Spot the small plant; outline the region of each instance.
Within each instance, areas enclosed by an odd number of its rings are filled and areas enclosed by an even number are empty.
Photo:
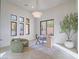
[[[72,14],[72,12],[70,15],[66,15],[64,18],[64,20],[60,22],[61,31],[65,33],[67,35],[68,41],[72,41],[70,40],[74,33],[77,32],[78,28],[78,18],[77,13]]]

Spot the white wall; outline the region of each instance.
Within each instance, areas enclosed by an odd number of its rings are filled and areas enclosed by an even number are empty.
[[[18,35],[14,37],[18,37],[25,38],[29,40],[35,39],[34,38],[34,34],[35,36],[34,31],[35,33],[34,28],[34,19],[31,14],[31,13],[28,12],[28,11],[21,8],[5,0],[1,0],[1,17],[2,17],[0,21],[1,23],[0,30],[1,34],[0,35],[1,35],[0,39],[2,39],[2,43],[1,41],[2,44],[0,46],[8,46],[9,45],[12,38],[14,38],[9,34],[11,33],[10,28],[10,14],[14,14],[17,15],[17,21],[19,18],[19,16],[22,16],[26,18],[27,16],[30,20],[30,34],[28,35],[20,36],[19,33],[19,27],[17,31],[18,33],[16,34]],[[17,24],[17,26],[18,26],[18,25]],[[25,32],[24,31],[24,33],[25,33]]]
[[[1,0],[0,1],[0,25],[1,27]],[[1,29],[2,28],[0,28],[0,29]]]
[[[65,39],[65,34],[64,33],[60,33],[60,21],[63,20],[63,19],[66,14],[70,14],[71,12],[74,13],[72,12],[77,12],[77,1],[75,0],[71,0],[67,2],[66,2],[63,4],[61,4],[55,7],[50,9],[51,10],[44,11],[43,14],[42,18],[39,20],[38,20],[37,24],[38,26],[36,27],[40,27],[39,21],[41,20],[45,20],[54,19],[54,38],[53,39],[55,43],[63,43]],[[37,28],[37,32],[39,35],[40,32],[40,28]],[[75,36],[75,41],[77,39]],[[77,36],[77,35],[76,34],[76,36]]]
[[[77,12],[77,0],[71,0],[67,2],[63,3],[65,4],[59,4],[61,5],[54,7],[56,8],[52,8],[49,10],[47,10],[43,12],[43,15],[41,19],[35,19],[34,21],[34,19],[31,14],[31,13],[28,12],[28,11],[21,8],[11,3],[10,3],[6,0],[1,0],[1,12],[0,27],[0,39],[2,39],[2,42],[0,42],[0,46],[6,46],[10,44],[10,41],[13,37],[10,36],[10,14],[14,14],[18,16],[20,16],[29,17],[30,21],[30,27],[31,31],[30,29],[30,35],[19,36],[19,34],[15,37],[21,37],[29,39],[29,40],[34,39],[34,35],[37,33],[38,34],[40,34],[40,21],[43,20],[54,19],[54,39],[53,39],[55,43],[63,43],[64,41],[65,34],[61,33],[60,32],[60,28],[59,24],[62,19],[63,21],[63,17],[67,14],[71,13],[72,12]],[[77,36],[76,38],[77,35],[75,35],[75,40],[73,41],[77,42],[77,38],[76,40]]]
[[[0,28],[1,26],[1,0],[0,1]],[[1,44],[1,39],[0,40],[0,46]],[[1,30],[1,27],[0,29]],[[0,36],[1,38],[1,35]],[[1,34],[1,32],[0,33]]]

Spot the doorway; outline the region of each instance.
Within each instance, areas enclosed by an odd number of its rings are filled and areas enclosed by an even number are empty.
[[[46,35],[53,36],[54,34],[54,19],[52,19],[48,20],[40,21],[40,35]]]

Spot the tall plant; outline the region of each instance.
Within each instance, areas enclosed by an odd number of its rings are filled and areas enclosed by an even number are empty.
[[[60,22],[61,31],[65,33],[67,35],[68,41],[72,41],[70,40],[73,35],[73,33],[77,32],[78,28],[78,18],[77,13],[72,14],[72,12],[70,15],[66,15],[64,18],[64,20]]]

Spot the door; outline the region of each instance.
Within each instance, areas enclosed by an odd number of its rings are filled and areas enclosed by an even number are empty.
[[[54,34],[54,19],[49,20],[41,21],[40,22],[40,34],[43,35],[48,35],[53,36]]]

